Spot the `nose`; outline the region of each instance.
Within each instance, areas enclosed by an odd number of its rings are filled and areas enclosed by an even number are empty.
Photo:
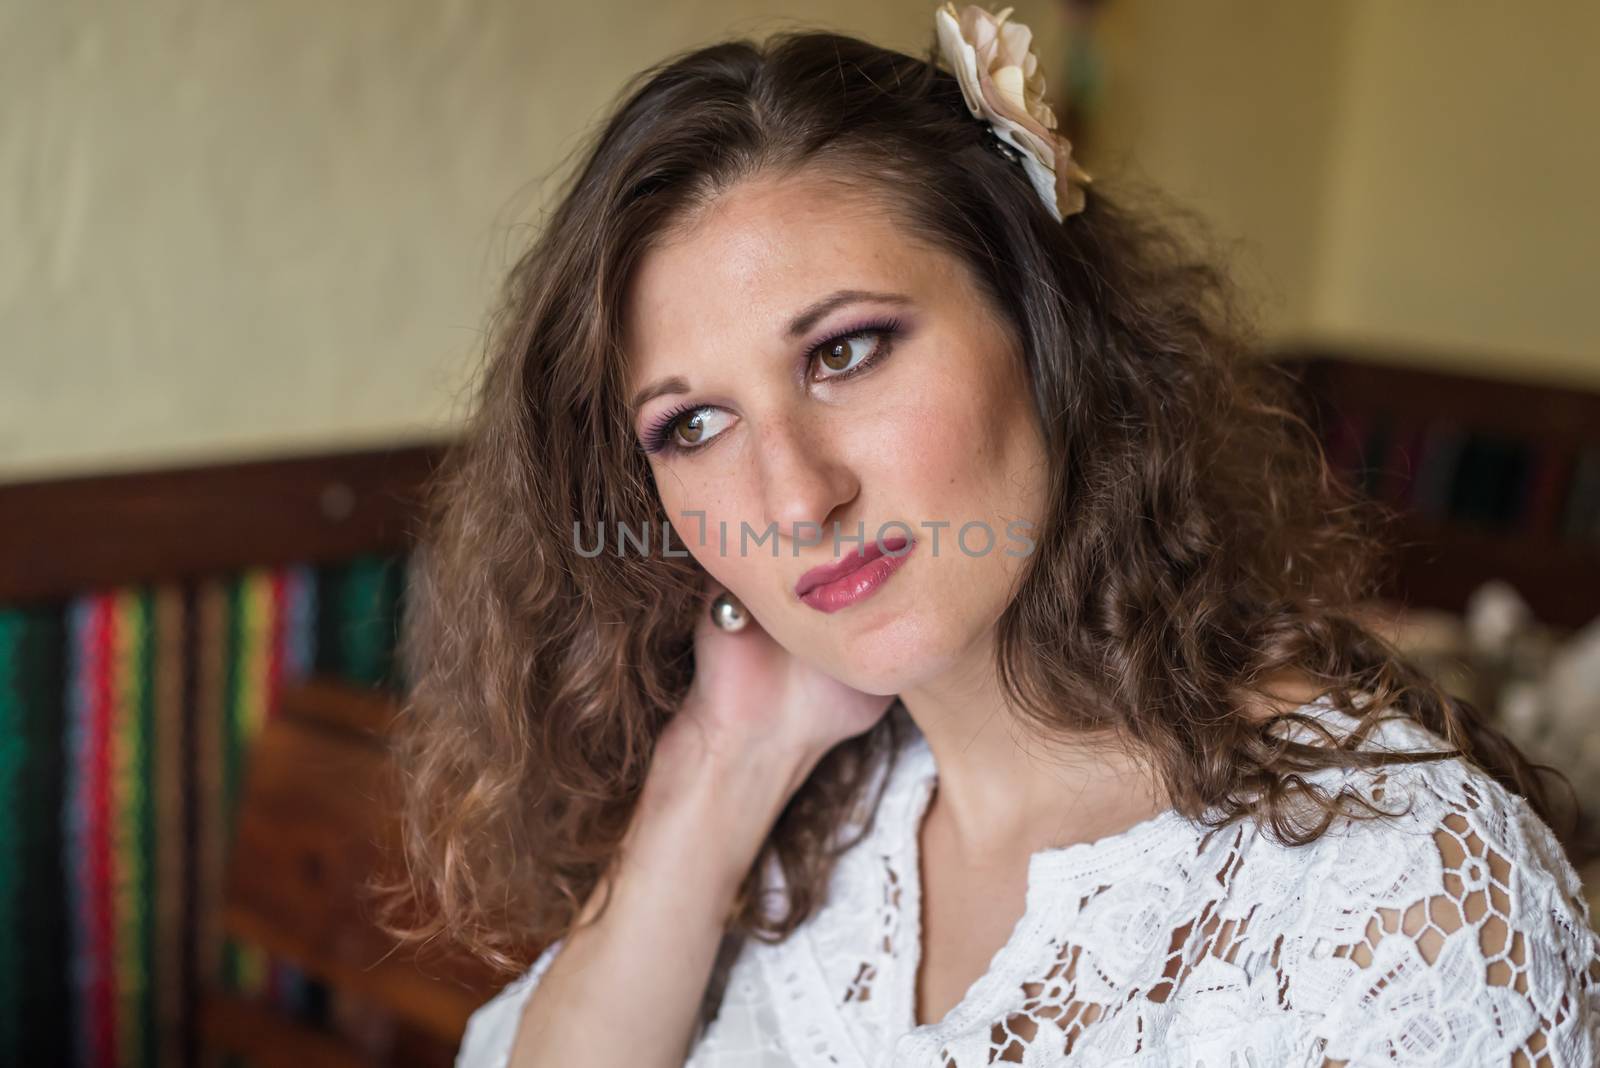
[[[824,427],[788,418],[769,419],[759,435],[760,470],[765,520],[783,538],[808,537],[813,544],[826,540],[822,535],[831,536],[831,522],[859,493],[859,483],[835,436],[826,432]]]

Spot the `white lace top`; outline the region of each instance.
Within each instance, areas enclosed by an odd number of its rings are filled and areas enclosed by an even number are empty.
[[[839,861],[826,905],[779,946],[746,940],[732,964],[719,1013],[695,1041],[686,1067],[973,1068],[990,1064],[1220,1068],[1345,1065],[1536,1066],[1600,1066],[1600,945],[1574,872],[1550,831],[1522,800],[1456,759],[1357,771],[1336,769],[1312,777],[1333,790],[1346,781],[1387,809],[1412,803],[1408,815],[1377,821],[1344,820],[1306,847],[1283,847],[1249,821],[1208,833],[1170,810],[1106,839],[1038,852],[1030,858],[1025,911],[986,969],[942,1020],[916,1026],[913,1002],[921,941],[918,832],[937,772],[926,742],[907,717],[911,741],[896,760],[871,831]],[[472,1016],[458,1056],[457,1068],[504,1068],[522,1007],[563,942],[557,941],[532,966]],[[1444,742],[1410,721],[1391,720],[1372,733],[1363,748],[1444,749]],[[1302,708],[1336,729],[1354,723],[1321,701]]]

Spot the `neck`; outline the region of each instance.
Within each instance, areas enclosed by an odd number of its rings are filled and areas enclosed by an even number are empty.
[[[1046,737],[1019,716],[1002,691],[992,665],[992,654],[985,648],[926,683],[898,695],[926,739],[938,769],[937,789],[926,819],[941,825],[961,852],[977,857],[1016,851],[1030,852],[1096,839],[1125,829],[1169,807],[1149,767],[1106,737],[1058,730]]]

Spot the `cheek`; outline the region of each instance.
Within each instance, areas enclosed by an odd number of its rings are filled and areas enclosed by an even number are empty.
[[[656,475],[658,494],[663,510],[674,530],[675,542],[688,550],[702,565],[706,565],[708,556],[716,553],[716,530],[721,505],[716,500],[708,498],[702,487],[677,474],[664,474],[658,470]]]
[[[1039,460],[1040,448],[1026,413],[1001,380],[984,377],[973,367],[970,375],[956,373],[927,378],[900,404],[886,410],[876,421],[876,471],[902,494],[906,505],[939,512],[914,518],[960,522],[970,519],[989,519],[998,511],[1015,511],[1019,505],[1016,495],[1026,487],[1018,472],[1030,469]]]
[[[752,502],[741,499],[735,479],[719,479],[700,481],[694,473],[664,473],[658,470],[656,474],[658,497],[674,531],[673,547],[686,549],[701,567],[718,583],[737,592],[743,588],[751,557],[759,554],[753,551],[742,558],[739,550],[741,522],[746,522],[759,531],[759,525],[753,519]],[[770,542],[760,551],[770,553]]]

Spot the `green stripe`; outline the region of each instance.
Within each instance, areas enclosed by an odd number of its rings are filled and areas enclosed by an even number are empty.
[[[381,562],[370,558],[363,558],[352,563],[343,583],[341,605],[343,610],[344,666],[347,677],[356,682],[369,685],[376,681],[381,670],[382,620],[379,616],[382,583]]]
[[[27,740],[23,723],[22,662],[26,624],[21,612],[0,612],[0,930],[11,934],[0,938],[0,1063],[21,1064],[22,1020],[20,1014],[25,978],[23,972],[22,939],[16,935],[24,929],[25,918],[21,913],[22,839],[18,816],[24,812],[24,799],[21,795],[21,772],[27,757]]]
[[[65,878],[67,853],[62,826],[67,710],[67,601],[15,612],[21,624],[17,659],[11,666],[22,715],[27,758],[20,771],[21,868],[18,906],[26,924],[12,929],[20,989],[14,988],[0,1011],[13,1013],[19,1032],[20,1054],[8,1061],[9,1053],[0,1053],[0,1063],[31,1064],[56,1063],[63,1048],[70,1048],[70,1000],[67,977],[69,904]]]

